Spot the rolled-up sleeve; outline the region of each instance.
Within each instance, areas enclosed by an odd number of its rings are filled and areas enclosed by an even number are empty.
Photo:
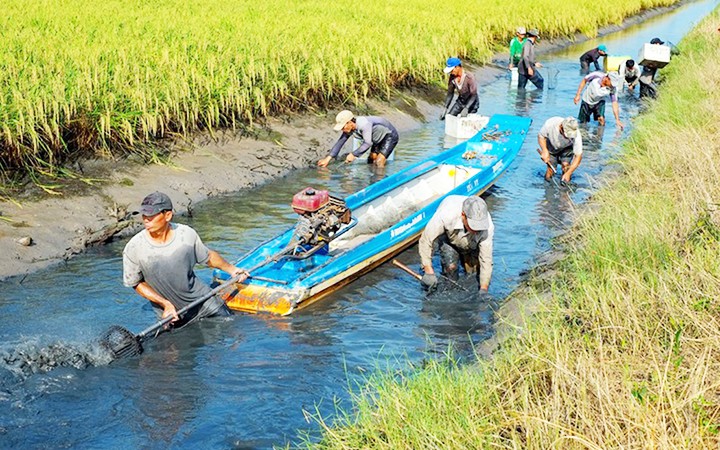
[[[424,230],[420,238],[418,245],[419,254],[421,259],[421,265],[424,267],[432,265],[432,253],[434,241],[445,232],[445,228],[442,219],[439,214],[436,213],[430,220]]]
[[[580,133],[578,132],[574,140],[573,145],[573,154],[578,156],[583,154],[583,146],[582,137]]]
[[[489,285],[491,279],[493,268],[493,249],[494,227],[492,223],[487,231],[487,237],[479,243],[479,249],[478,254],[480,273],[480,285],[485,286]]]

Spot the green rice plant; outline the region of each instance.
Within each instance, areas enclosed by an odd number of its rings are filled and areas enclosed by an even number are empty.
[[[623,18],[648,8],[673,4],[677,0],[577,0],[570,9],[560,0],[529,2],[494,0],[470,0],[457,9],[440,0],[368,0],[360,9],[356,2],[307,0],[301,2],[230,0],[152,1],[110,0],[89,6],[81,0],[5,0],[0,18],[0,157],[0,175],[40,160],[60,165],[71,151],[81,150],[105,155],[118,150],[134,151],[141,143],[173,133],[184,134],[253,122],[257,118],[286,111],[358,102],[369,96],[387,96],[393,86],[441,83],[443,62],[451,54],[479,62],[487,60],[495,49],[506,44],[519,24],[540,29],[544,37],[571,36],[578,31],[593,35],[601,25],[621,22]]]
[[[532,298],[551,293],[520,334],[502,343],[492,358],[465,367],[443,366],[419,368],[401,377],[372,377],[358,394],[352,414],[340,414],[333,424],[325,424],[320,442],[301,442],[301,447],[329,449],[370,448],[579,448],[717,448],[720,422],[720,336],[720,163],[720,94],[717,90],[720,75],[714,66],[720,50],[717,32],[720,16],[717,10],[680,43],[683,53],[667,68],[659,99],[650,103],[648,112],[639,117],[619,159],[624,173],[592,197],[598,207],[587,213],[562,241],[568,255],[541,281],[531,280],[530,286],[548,286],[547,291],[530,291],[522,294]]]

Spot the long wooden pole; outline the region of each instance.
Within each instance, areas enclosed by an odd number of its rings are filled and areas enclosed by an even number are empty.
[[[395,259],[392,259],[392,264],[398,267],[414,277],[418,280],[422,280],[422,276],[407,266]]]

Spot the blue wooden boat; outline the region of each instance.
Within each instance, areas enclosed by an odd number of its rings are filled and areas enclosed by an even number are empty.
[[[442,200],[449,195],[478,195],[493,185],[511,164],[519,152],[531,123],[529,118],[505,115],[493,115],[483,129],[470,139],[450,149],[415,164],[347,197],[345,201],[352,214],[352,220],[342,226],[329,243],[317,247],[298,256],[286,253],[295,233],[294,228],[260,245],[240,259],[235,265],[251,270],[251,277],[222,294],[231,309],[246,312],[267,312],[284,316],[312,304],[390,259],[417,241],[424,228]],[[214,281],[217,285],[228,279],[228,275],[220,271],[214,271]]]

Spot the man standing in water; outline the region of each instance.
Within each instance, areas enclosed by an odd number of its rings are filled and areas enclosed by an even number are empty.
[[[516,31],[516,36],[510,41],[509,48],[509,64],[508,68],[511,69],[514,67],[517,67],[520,61],[522,51],[522,47],[525,40],[526,32],[525,27],[519,27]]]
[[[487,292],[491,278],[493,265],[492,251],[493,247],[494,226],[484,200],[476,196],[450,195],[443,200],[423,231],[418,244],[418,248],[424,273],[421,283],[428,289],[433,289],[437,284],[438,280],[432,265],[432,256],[435,245],[439,247],[443,272],[452,280],[457,280],[459,262],[463,263],[466,272],[475,271],[478,277],[480,291]]]
[[[472,74],[464,70],[460,59],[455,57],[448,58],[444,72],[449,75],[447,92],[445,100],[445,108],[439,120],[444,120],[446,115],[459,116],[466,107],[469,115],[477,112],[479,105],[476,80]],[[450,105],[453,99],[456,90],[458,94],[457,98],[451,109]]]
[[[219,269],[239,278],[240,283],[248,277],[247,272],[229,263],[216,252],[207,248],[203,243],[195,230],[188,226],[171,222],[173,215],[173,207],[170,199],[165,193],[153,192],[143,199],[140,210],[145,228],[134,236],[127,244],[123,252],[123,276],[125,285],[134,288],[137,293],[151,302],[152,306],[161,313],[161,318],[172,317],[171,323],[186,323],[199,318],[230,314],[229,310],[222,299],[216,296],[212,297],[186,314],[182,319],[177,315],[178,310],[198,299],[209,294],[211,290],[209,286],[197,278],[194,272],[194,266],[199,263],[205,263],[210,267]]]
[[[522,49],[521,58],[518,67],[518,89],[524,90],[528,81],[532,82],[538,90],[542,90],[544,86],[544,80],[537,69],[542,65],[536,61],[534,47],[537,41],[539,33],[536,29],[532,29],[527,32],[527,37],[523,44]]]
[[[335,131],[342,131],[341,135],[330,151],[328,156],[318,161],[318,166],[326,167],[332,159],[337,157],[342,148],[351,136],[360,139],[362,143],[359,148],[347,155],[345,162],[350,163],[370,149],[370,154],[367,160],[368,164],[372,163],[379,167],[384,167],[388,159],[399,141],[399,135],[394,126],[385,118],[374,116],[355,116],[351,111],[343,110],[336,117]]]
[[[605,126],[605,97],[609,96],[612,103],[612,109],[618,128],[623,129],[624,125],[619,118],[619,106],[616,93],[616,89],[620,84],[619,74],[615,73],[607,74],[603,72],[593,72],[582,78],[573,102],[577,105],[582,100],[578,117],[578,123],[589,123],[592,117],[597,120],[600,126]]]
[[[655,78],[658,68],[651,65],[643,65],[639,79],[639,98],[649,97],[653,99],[657,97],[657,86],[655,82]],[[666,45],[661,39],[656,37],[651,40],[649,44],[656,45]],[[679,50],[670,43],[668,43],[671,49],[671,56],[679,54]]]
[[[566,183],[570,181],[572,175],[579,165],[582,159],[583,147],[581,134],[579,133],[577,120],[572,117],[551,117],[545,122],[538,135],[538,143],[540,147],[540,157],[547,166],[545,179],[549,181],[554,176],[557,165],[561,165],[562,175],[562,181]]]

